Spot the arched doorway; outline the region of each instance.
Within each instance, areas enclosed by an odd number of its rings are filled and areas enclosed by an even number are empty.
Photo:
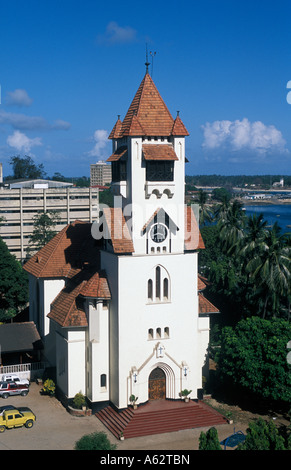
[[[166,397],[166,376],[164,372],[161,368],[158,367],[153,370],[149,376],[148,384],[149,400],[165,399]]]

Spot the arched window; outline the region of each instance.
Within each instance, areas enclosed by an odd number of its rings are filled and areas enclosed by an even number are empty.
[[[164,338],[169,338],[169,327],[165,327],[164,330]]]
[[[153,331],[153,329],[152,328],[148,330],[148,339],[151,340],[154,338]]]
[[[160,299],[161,297],[161,269],[158,265],[156,268],[156,296],[155,294],[156,299]]]
[[[168,282],[169,284],[168,278],[164,278],[163,281],[163,296],[164,300],[168,300],[169,293],[168,288],[169,287]]]
[[[147,298],[148,302],[170,302],[170,280],[169,275],[166,269],[162,266],[159,265],[154,268],[152,275],[147,282]]]
[[[161,338],[161,328],[157,328],[156,331],[156,338],[159,339]]]

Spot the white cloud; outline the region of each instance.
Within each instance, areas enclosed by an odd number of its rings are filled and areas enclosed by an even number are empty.
[[[38,137],[30,139],[25,134],[20,132],[21,131],[14,131],[14,133],[7,138],[7,144],[11,147],[15,148],[16,150],[20,152],[29,153],[32,147],[39,146],[43,145],[42,144],[41,139]]]
[[[105,130],[96,130],[94,133],[94,138],[95,144],[93,149],[89,152],[89,156],[92,156],[100,158],[104,157],[104,153],[103,151],[106,147],[108,143],[108,132]]]
[[[272,125],[266,125],[260,121],[252,122],[245,118],[243,120],[227,121],[229,120],[216,121],[212,123],[207,123],[202,127],[204,136],[204,140],[202,145],[206,150],[225,149],[232,151],[237,151],[246,150],[255,152],[259,154],[264,154],[276,151],[276,152],[285,153],[289,151],[286,148],[286,142],[283,137],[281,132]]]
[[[0,124],[7,125],[11,125],[14,129],[27,130],[66,130],[70,128],[70,123],[60,120],[56,120],[52,125],[47,122],[43,117],[35,116],[28,116],[24,114],[18,113],[12,113],[0,110]]]
[[[116,21],[111,21],[107,26],[105,34],[97,36],[97,41],[100,43],[116,44],[119,43],[128,43],[132,42],[136,40],[136,34],[137,34],[136,30],[128,26],[123,27],[118,25]]]
[[[27,107],[31,105],[33,100],[29,97],[28,93],[23,89],[15,89],[14,91],[10,92],[7,93],[6,102],[7,105],[14,106],[18,106],[20,107],[25,106]]]

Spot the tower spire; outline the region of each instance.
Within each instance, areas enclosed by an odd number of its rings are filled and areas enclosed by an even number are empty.
[[[146,69],[146,74],[148,74],[148,68],[150,64],[148,60],[148,56],[147,43],[146,44],[146,63],[145,61]]]

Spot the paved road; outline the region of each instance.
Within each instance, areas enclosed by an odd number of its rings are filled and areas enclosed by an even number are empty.
[[[37,419],[35,425],[30,429],[24,428],[10,429],[0,434],[0,450],[73,450],[76,441],[86,434],[94,432],[105,431],[111,442],[117,445],[117,449],[122,451],[131,450],[197,450],[201,431],[208,428],[201,428],[158,435],[148,436],[122,441],[117,440],[104,426],[95,416],[83,417],[75,417],[69,414],[57,399],[40,394],[41,387],[33,382],[30,387],[30,392],[27,397],[15,396],[10,399],[0,399],[0,406],[11,404],[15,406],[29,406],[36,415]],[[226,425],[217,426],[220,441],[221,440],[233,433],[233,425],[224,424]]]

